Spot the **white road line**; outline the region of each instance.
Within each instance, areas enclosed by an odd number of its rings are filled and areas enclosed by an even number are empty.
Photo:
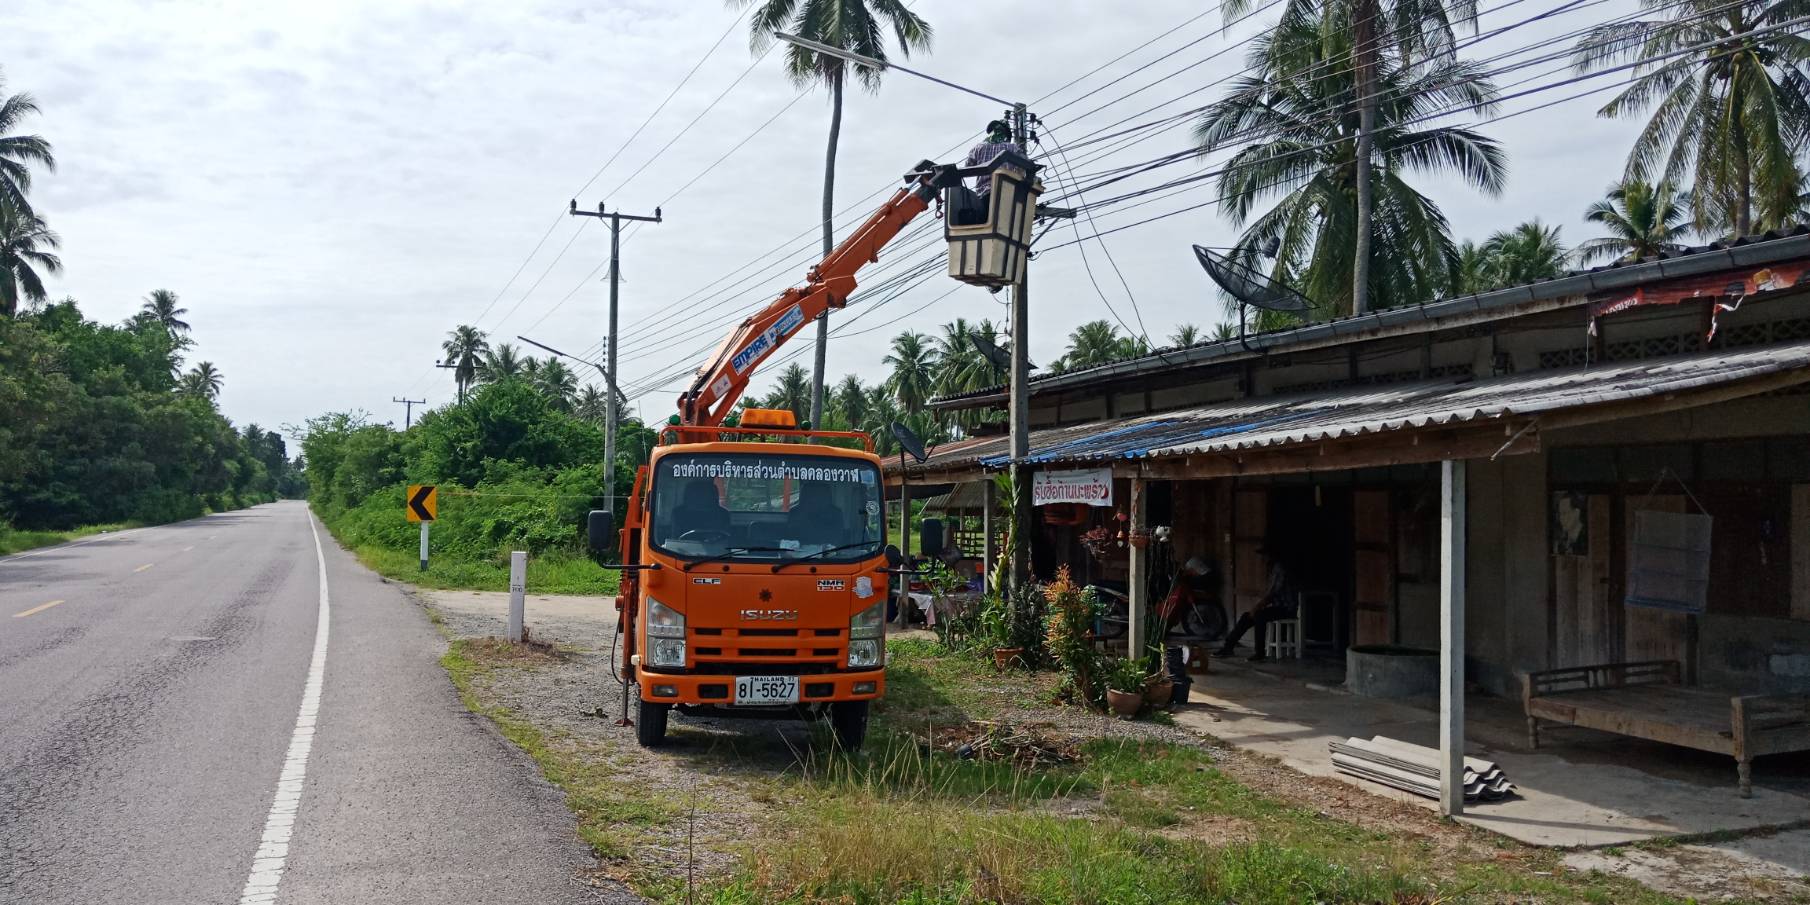
[[[313,517],[309,514],[309,524],[317,554],[319,597],[315,642],[298,716],[260,843],[240,899],[240,905],[263,905],[274,902],[284,869],[302,792],[307,761],[314,737],[320,704],[329,630],[329,595],[324,555]]]
[[[116,539],[123,536],[145,530],[144,528],[137,528],[118,531],[97,533],[75,540],[34,549],[0,558],[0,565],[16,560],[23,559],[107,539]]]

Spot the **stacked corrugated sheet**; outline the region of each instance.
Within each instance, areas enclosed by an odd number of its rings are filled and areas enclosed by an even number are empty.
[[[1342,742],[1331,742],[1329,746],[1334,767],[1342,772],[1425,797],[1437,799],[1440,795],[1439,750],[1376,735],[1368,741],[1354,737]],[[1465,800],[1496,801],[1515,793],[1515,788],[1495,763],[1474,758],[1466,758],[1464,773]]]

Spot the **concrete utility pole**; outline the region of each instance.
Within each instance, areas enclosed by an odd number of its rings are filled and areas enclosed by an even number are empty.
[[[657,206],[652,216],[627,215],[620,212],[606,212],[604,204],[599,202],[596,212],[580,211],[574,198],[570,206],[570,215],[595,217],[609,221],[611,230],[610,293],[605,371],[611,402],[606,408],[605,441],[605,496],[603,510],[614,515],[616,460],[616,435],[618,426],[617,381],[619,262],[621,222],[625,220],[658,223],[662,222],[661,210]]]
[[[1012,342],[1009,375],[1009,439],[1012,479],[1017,490],[1015,510],[1012,517],[1017,529],[1013,532],[1012,579],[1016,582],[1030,576],[1030,527],[1034,515],[1026,459],[1029,454],[1029,360],[1028,291],[1029,261],[1027,257],[1023,273],[1013,287],[1010,315]],[[1031,127],[1035,120],[1023,103],[1013,104],[1012,121],[1015,141],[1028,157],[1032,138]],[[1035,212],[1036,219],[1058,218],[1071,219],[1077,215],[1073,209],[1039,206]]]
[[[1466,461],[1444,460],[1441,466],[1440,650],[1441,654],[1439,747],[1441,813],[1458,817],[1464,810],[1464,695],[1467,502]]]
[[[393,397],[391,402],[405,404],[405,431],[412,425],[412,406],[416,404],[425,404],[426,400],[412,400],[405,397],[401,398]]]

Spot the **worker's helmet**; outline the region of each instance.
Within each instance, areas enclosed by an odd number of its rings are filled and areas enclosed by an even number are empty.
[[[990,141],[1006,141],[1010,139],[1011,129],[1005,121],[996,119],[987,123],[986,132]]]

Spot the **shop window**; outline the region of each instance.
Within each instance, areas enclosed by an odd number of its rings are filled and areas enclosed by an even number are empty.
[[[1553,449],[1549,456],[1550,477],[1554,484],[1573,484],[1614,483],[1617,477],[1615,449],[1611,447],[1573,447]]]

